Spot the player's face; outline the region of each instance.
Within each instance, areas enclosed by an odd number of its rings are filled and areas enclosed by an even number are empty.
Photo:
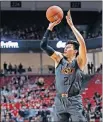
[[[70,57],[74,56],[77,52],[78,51],[74,50],[74,45],[73,44],[69,44],[65,46],[64,51],[64,55],[68,57]]]

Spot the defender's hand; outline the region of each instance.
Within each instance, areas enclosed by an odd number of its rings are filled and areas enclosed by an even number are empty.
[[[59,18],[58,20],[52,23],[49,23],[48,29],[52,31],[54,27],[60,23],[61,21]]]
[[[70,9],[67,13],[66,19],[68,24],[70,27],[74,26],[72,20],[70,12]]]

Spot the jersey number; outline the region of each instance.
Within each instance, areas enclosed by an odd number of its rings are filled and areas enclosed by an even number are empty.
[[[68,80],[69,78],[68,77],[64,77],[64,85],[69,85],[70,84]]]

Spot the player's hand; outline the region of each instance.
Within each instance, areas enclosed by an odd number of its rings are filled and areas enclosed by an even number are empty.
[[[70,9],[67,13],[66,19],[69,26],[72,27],[73,26],[72,17],[71,19]]]
[[[49,23],[48,29],[52,31],[54,27],[60,23],[61,21],[59,18],[58,20],[52,23]]]

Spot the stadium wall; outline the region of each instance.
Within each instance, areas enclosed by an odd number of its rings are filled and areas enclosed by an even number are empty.
[[[33,68],[37,69],[40,68],[40,53],[15,53],[17,54],[13,53],[3,53],[5,54],[1,54],[1,68],[3,68],[3,64],[5,60],[7,63],[11,63],[12,65],[17,64],[18,66],[21,62],[25,68],[28,68],[30,66]],[[53,63],[52,59],[49,58],[49,56],[43,53],[42,58],[42,64],[43,66],[48,65],[54,65],[54,61]]]
[[[40,68],[41,68],[42,65],[44,69],[44,67],[50,65],[54,66],[54,63],[50,57],[49,59],[49,56],[44,53],[42,53],[42,59],[41,61],[40,53],[1,53],[1,67],[3,70],[3,64],[5,60],[9,65],[10,62],[13,66],[15,64],[19,65],[21,62],[25,68],[28,68],[30,66],[34,69],[36,70]],[[100,66],[100,62],[101,64],[103,61],[103,52],[96,52],[95,55],[95,66],[96,68]],[[88,59],[88,62],[92,63],[90,62],[94,63],[93,54],[94,53],[88,53],[87,55]],[[87,73],[87,67],[85,67],[85,73]]]

